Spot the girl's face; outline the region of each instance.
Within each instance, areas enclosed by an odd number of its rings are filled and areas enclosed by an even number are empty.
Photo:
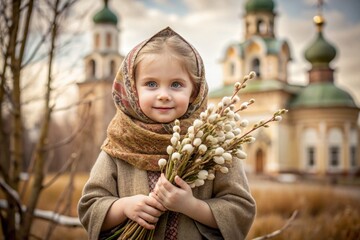
[[[138,95],[140,108],[144,113],[145,115],[154,121],[161,123],[167,123],[171,122],[185,114],[191,101],[191,97],[194,87],[189,75],[179,60],[166,53],[162,53],[160,54],[152,54],[146,55],[142,61],[140,61],[136,68],[135,77],[136,87]]]

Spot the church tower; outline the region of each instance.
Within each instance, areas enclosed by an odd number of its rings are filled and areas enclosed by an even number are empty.
[[[89,103],[79,107],[79,120],[85,122],[84,133],[85,139],[81,144],[83,147],[82,158],[86,159],[86,163],[83,164],[84,168],[88,168],[95,160],[100,151],[100,147],[106,137],[106,133],[107,127],[112,118],[115,114],[115,108],[112,97],[112,84],[116,73],[124,57],[120,55],[119,50],[120,44],[119,37],[118,18],[113,11],[111,11],[108,4],[108,0],[104,0],[103,8],[93,16],[92,39],[92,48],[90,53],[84,57],[85,76],[85,80],[78,84],[80,101]]]
[[[291,55],[288,43],[284,40],[277,38],[275,32],[275,22],[276,18],[275,5],[274,0],[247,0],[244,6],[245,13],[244,16],[244,40],[230,44],[226,49],[221,63],[223,68],[223,87],[213,91],[209,94],[210,102],[218,102],[224,96],[231,96],[234,83],[240,80],[251,71],[257,72],[257,78],[247,83],[247,88],[240,93],[240,98],[246,100],[254,98],[256,102],[253,106],[242,113],[242,116],[249,120],[251,124],[255,123],[271,115],[278,109],[286,108],[286,104],[293,95],[296,87],[291,86],[288,82],[288,64],[291,59]],[[248,154],[247,167],[247,171],[261,174],[265,172],[279,172],[281,167],[281,162],[285,161],[287,149],[280,146],[284,143],[289,142],[289,137],[288,133],[289,123],[286,116],[283,121],[267,129],[262,129],[256,132],[254,137],[258,140],[253,144],[245,147]]]
[[[271,0],[258,0],[256,1],[247,1],[245,5],[246,13],[244,17],[245,21],[245,40],[257,35],[264,38],[275,38],[274,29],[274,20],[276,15],[274,11],[274,2]]]
[[[117,16],[109,9],[108,4],[108,0],[104,0],[104,7],[98,12],[94,15],[93,20],[94,25],[92,35],[92,51],[89,55],[84,58],[85,66],[86,81],[102,81],[106,80],[112,82],[118,68],[121,62],[122,58],[119,53],[119,30],[117,26],[118,20]]]
[[[222,61],[224,85],[232,85],[241,79],[243,75],[247,74],[251,71],[256,71],[259,80],[264,80],[282,82],[286,83],[288,74],[288,64],[291,59],[290,49],[286,41],[276,38],[275,33],[275,24],[276,14],[274,10],[275,5],[273,0],[248,0],[244,6],[245,11],[244,18],[245,28],[244,41],[231,44],[226,48]]]
[[[294,124],[299,139],[297,161],[301,172],[322,174],[344,174],[355,173],[360,165],[358,149],[360,149],[359,139],[358,120],[359,110],[350,94],[336,85],[333,74],[334,70],[331,66],[331,62],[336,56],[337,50],[325,37],[323,31],[325,24],[325,19],[321,13],[322,1],[319,1],[319,7],[318,14],[313,18],[317,31],[315,38],[305,51],[305,59],[312,65],[308,73],[309,84],[299,92],[295,98],[290,102],[290,110],[293,114]]]

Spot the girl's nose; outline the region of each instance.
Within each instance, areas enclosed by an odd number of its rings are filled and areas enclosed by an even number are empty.
[[[171,96],[165,91],[163,91],[159,93],[157,97],[158,100],[163,101],[169,101],[171,100]]]

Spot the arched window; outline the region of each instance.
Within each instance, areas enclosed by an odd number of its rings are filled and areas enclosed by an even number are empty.
[[[266,25],[263,20],[262,21],[261,19],[257,21],[257,33],[264,34],[266,33]]]
[[[100,36],[97,32],[94,37],[94,48],[97,49],[100,47]]]
[[[316,167],[317,163],[317,157],[316,159],[317,151],[317,140],[318,138],[316,130],[311,128],[307,128],[303,133],[303,148],[304,158],[303,163],[304,161],[304,167],[307,169],[311,169]]]
[[[273,30],[274,22],[271,20],[270,19],[269,26],[269,33],[273,32]]]
[[[262,149],[258,149],[256,152],[256,164],[255,162],[256,166],[255,167],[256,173],[263,173],[264,169],[265,161],[264,157],[264,153]]]
[[[110,63],[110,76],[113,77],[114,77],[116,72],[115,73],[116,69],[116,64],[114,60],[111,60]]]
[[[230,70],[229,68],[230,72],[230,76],[234,76],[235,74],[235,63],[233,62],[231,62],[229,66],[230,66]]]
[[[352,169],[356,169],[357,165],[357,147],[358,143],[357,138],[358,138],[357,134],[357,130],[355,129],[351,129],[350,136],[350,160],[350,166]]]
[[[91,59],[89,62],[89,77],[91,78],[95,78],[96,74],[96,64],[95,60]]]
[[[256,59],[253,59],[251,66],[251,70],[254,71],[255,71],[255,72],[258,78],[259,76],[260,78],[260,60],[258,58],[254,58]]]
[[[250,24],[247,20],[246,23],[246,30],[245,28],[247,34],[248,32],[249,34],[249,30]]]
[[[313,146],[308,146],[306,150],[307,152],[307,166],[311,168],[315,166],[315,147]]]
[[[106,36],[106,45],[107,47],[111,47],[112,45],[112,38],[111,33],[107,33]]]
[[[328,143],[328,166],[330,170],[335,170],[339,168],[340,168],[342,162],[341,161],[342,150],[341,148],[343,141],[343,136],[341,130],[338,128],[333,128],[329,130]]]

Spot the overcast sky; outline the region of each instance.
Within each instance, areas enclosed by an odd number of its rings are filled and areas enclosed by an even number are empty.
[[[222,85],[222,73],[219,61],[222,57],[227,46],[236,41],[240,42],[244,40],[244,25],[243,20],[245,0],[109,0],[109,7],[119,16],[120,41],[119,52],[124,55],[139,42],[151,36],[158,31],[168,26],[172,28],[194,45],[203,57],[207,79],[211,90],[218,88]],[[326,21],[324,32],[325,38],[337,48],[337,55],[331,66],[336,69],[335,80],[337,85],[351,93],[360,106],[360,13],[360,0],[326,0],[322,11]],[[304,51],[316,36],[316,30],[312,19],[317,13],[317,0],[274,0],[277,16],[275,24],[275,33],[277,38],[287,40],[290,46],[293,60],[289,66],[289,82],[299,84],[307,84],[307,70],[311,67],[304,58]],[[78,11],[88,11],[87,17],[83,19],[88,22],[89,31],[86,37],[87,39],[91,38],[91,33],[92,16],[103,7],[103,0],[94,1],[83,1],[78,7]],[[91,43],[81,49],[87,53],[91,50]]]

